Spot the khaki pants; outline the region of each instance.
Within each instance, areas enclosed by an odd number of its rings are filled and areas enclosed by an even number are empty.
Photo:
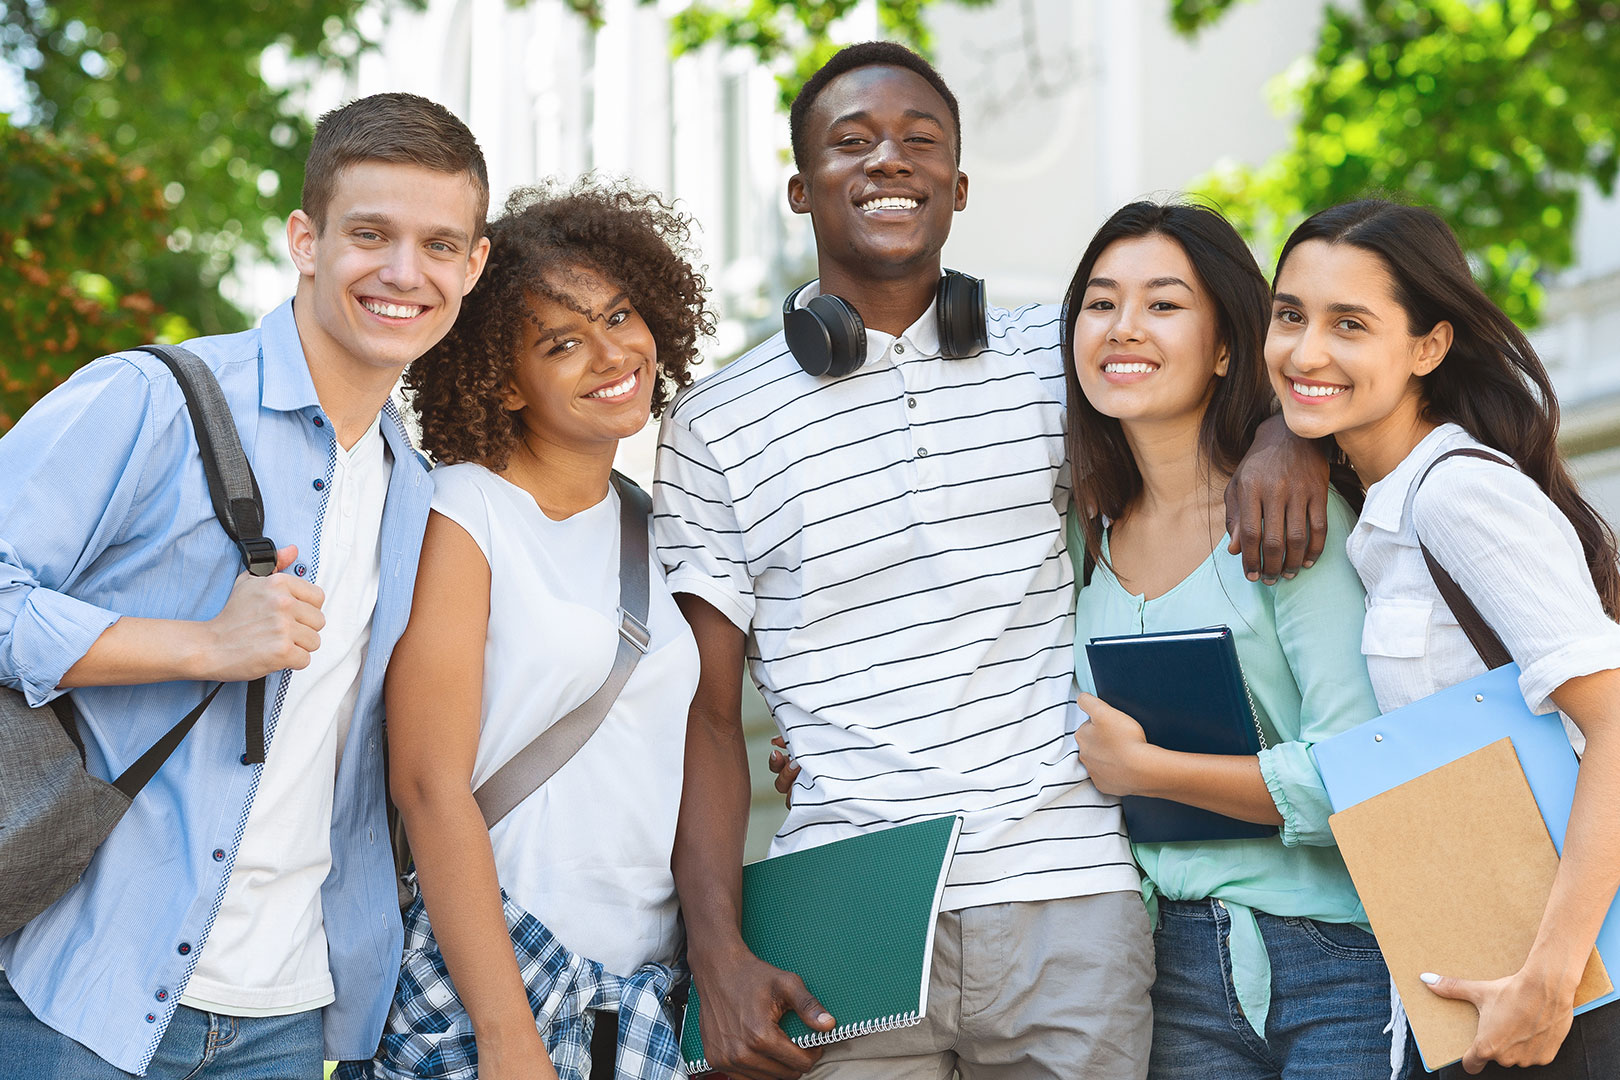
[[[926,1019],[920,1025],[834,1043],[805,1080],[944,1080],[955,1072],[966,1080],[1140,1080],[1146,1075],[1152,1028],[1150,990],[1155,976],[1152,932],[1139,894],[1116,892],[1076,898],[982,906],[941,914],[936,934]]]

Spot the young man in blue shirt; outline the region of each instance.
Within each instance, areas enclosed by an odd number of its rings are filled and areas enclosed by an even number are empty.
[[[198,724],[137,798],[72,890],[0,945],[0,1077],[319,1077],[322,1059],[370,1057],[397,978],[401,935],[384,811],[381,686],[385,664],[406,621],[432,485],[388,397],[402,369],[444,335],[483,268],[489,180],[474,137],[448,110],[411,94],[385,94],[359,100],[322,118],[311,149],[301,205],[286,226],[298,280],[295,295],[251,331],[187,342],[218,378],[264,498],[265,532],[281,546],[273,576],[239,575],[239,553],[217,524],[182,392],[160,360],[138,352],[102,357],[30,409],[0,444],[0,679],[38,705],[70,691],[92,774],[114,777],[219,681],[227,684]],[[265,761],[253,763],[242,745],[246,681],[267,675]]]

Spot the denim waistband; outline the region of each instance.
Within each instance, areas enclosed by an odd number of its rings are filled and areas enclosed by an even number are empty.
[[[1161,895],[1157,898],[1161,918],[1166,915],[1184,918],[1200,919],[1213,922],[1218,919],[1217,905],[1222,905],[1222,901],[1212,898],[1203,898],[1195,900],[1170,900]]]

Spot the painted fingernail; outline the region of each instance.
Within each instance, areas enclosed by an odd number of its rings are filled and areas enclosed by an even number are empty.
[[[1441,977],[1437,973],[1425,972],[1419,975],[1421,981],[1427,985],[1433,986],[1439,982]]]

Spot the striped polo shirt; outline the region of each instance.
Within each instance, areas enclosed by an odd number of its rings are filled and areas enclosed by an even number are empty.
[[[748,634],[748,666],[803,772],[771,854],[790,852],[872,829],[955,813],[966,819],[944,900],[947,909],[1139,888],[1116,799],[1097,792],[1079,761],[1072,735],[1079,721],[1072,671],[1074,581],[1061,523],[1069,497],[1059,309],[1051,305],[988,311],[989,348],[967,359],[941,360],[933,306],[899,338],[868,330],[868,362],[844,378],[813,377],[800,369],[779,334],[682,393],[662,423],[655,485],[655,538],[673,590],[704,598]]]

